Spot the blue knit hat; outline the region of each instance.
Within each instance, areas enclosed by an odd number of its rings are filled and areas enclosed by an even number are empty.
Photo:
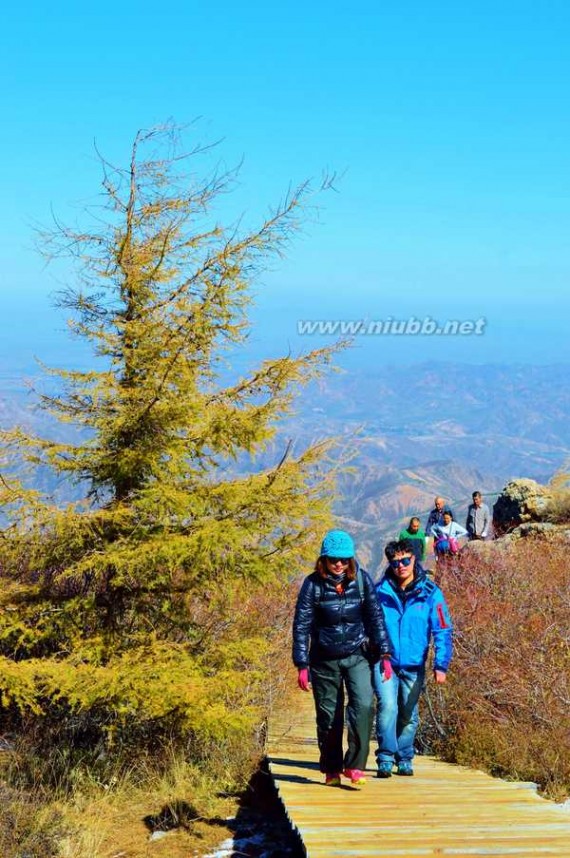
[[[338,557],[344,559],[352,558],[355,554],[354,543],[350,535],[344,531],[340,530],[331,530],[325,536],[322,542],[320,556]]]

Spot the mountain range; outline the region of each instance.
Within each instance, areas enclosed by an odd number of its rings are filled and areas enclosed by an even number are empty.
[[[464,524],[472,490],[481,490],[490,506],[508,480],[518,477],[530,477],[544,483],[567,464],[570,454],[570,394],[567,365],[542,366],[524,365],[462,365],[441,363],[370,368],[332,376],[301,395],[295,417],[282,427],[281,434],[294,438],[299,446],[322,437],[336,436],[343,448],[351,448],[353,472],[341,478],[335,508],[340,524],[355,534],[363,561],[375,572],[382,563],[383,544],[407,524],[411,515],[419,515],[424,524],[436,494],[448,499],[458,522]]]
[[[424,523],[435,495],[442,495],[451,504],[457,520],[463,524],[473,489],[481,490],[490,506],[509,478],[529,477],[545,483],[570,460],[568,365],[485,365],[427,364],[372,367],[331,374],[298,394],[294,413],[282,421],[275,442],[253,463],[242,463],[245,470],[268,466],[280,457],[289,438],[297,449],[324,438],[336,437],[338,456],[351,455],[351,472],[340,474],[334,508],[340,524],[355,535],[361,560],[375,573],[382,563],[383,544],[409,522],[410,515],[419,515]],[[73,429],[55,426],[48,415],[30,409],[31,401],[16,378],[0,375],[0,426],[23,425],[35,432],[69,439]],[[71,498],[76,491],[59,487],[59,496]],[[40,481],[49,487],[49,479],[44,473]]]

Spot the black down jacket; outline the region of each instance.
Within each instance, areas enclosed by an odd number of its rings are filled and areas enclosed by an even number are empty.
[[[383,617],[370,576],[361,568],[362,594],[356,579],[349,581],[344,591],[339,594],[332,579],[328,577],[322,578],[315,572],[308,576],[303,583],[297,601],[293,625],[293,662],[297,668],[304,668],[318,661],[347,657],[363,646],[368,639],[372,651],[379,655],[388,655],[390,647]]]

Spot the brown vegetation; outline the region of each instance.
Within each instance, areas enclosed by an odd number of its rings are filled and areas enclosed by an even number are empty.
[[[565,471],[554,476],[549,485],[552,495],[547,514],[547,520],[557,524],[564,524],[570,522],[570,474]]]
[[[65,833],[65,829],[61,814],[54,808],[46,808],[44,803],[37,802],[30,795],[3,785],[0,789],[0,855],[4,858],[48,858],[59,854],[58,844]]]
[[[225,820],[236,814],[241,794],[249,792],[248,782],[264,753],[266,717],[276,703],[282,704],[292,689],[290,662],[290,624],[294,593],[290,584],[273,582],[272,586],[244,584],[203,610],[203,622],[210,632],[209,640],[219,640],[219,647],[209,646],[204,652],[214,671],[229,657],[241,677],[240,688],[228,689],[228,697],[235,694],[234,713],[237,718],[244,700],[259,713],[256,731],[243,731],[197,743],[191,731],[185,749],[165,738],[153,748],[123,749],[119,746],[93,763],[91,755],[86,753],[84,763],[62,741],[58,755],[54,749],[44,757],[39,754],[33,734],[13,735],[14,748],[1,754],[0,778],[13,785],[0,791],[0,857],[21,858],[23,847],[28,858],[109,858],[118,854],[134,858],[163,855],[174,858],[190,855],[197,849],[208,851],[232,834]],[[164,840],[148,842],[154,828],[169,830]],[[185,808],[184,819],[177,811]],[[55,727],[48,733],[53,740]]]
[[[455,624],[455,653],[450,682],[441,696],[432,695],[446,734],[445,738],[435,739],[435,747],[448,760],[481,768],[500,776],[536,782],[543,793],[555,799],[570,795],[570,632],[568,624],[570,613],[570,567],[568,563],[568,544],[547,542],[537,537],[518,541],[508,546],[493,545],[494,550],[483,556],[467,551],[456,566],[447,570],[443,584]]]

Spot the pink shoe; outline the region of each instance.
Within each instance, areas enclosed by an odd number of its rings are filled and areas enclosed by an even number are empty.
[[[329,786],[341,786],[341,777],[340,773],[327,773],[325,776],[325,784]]]
[[[353,786],[361,786],[366,783],[366,779],[365,774],[363,771],[356,769],[346,769],[344,772],[344,776],[350,780]]]

